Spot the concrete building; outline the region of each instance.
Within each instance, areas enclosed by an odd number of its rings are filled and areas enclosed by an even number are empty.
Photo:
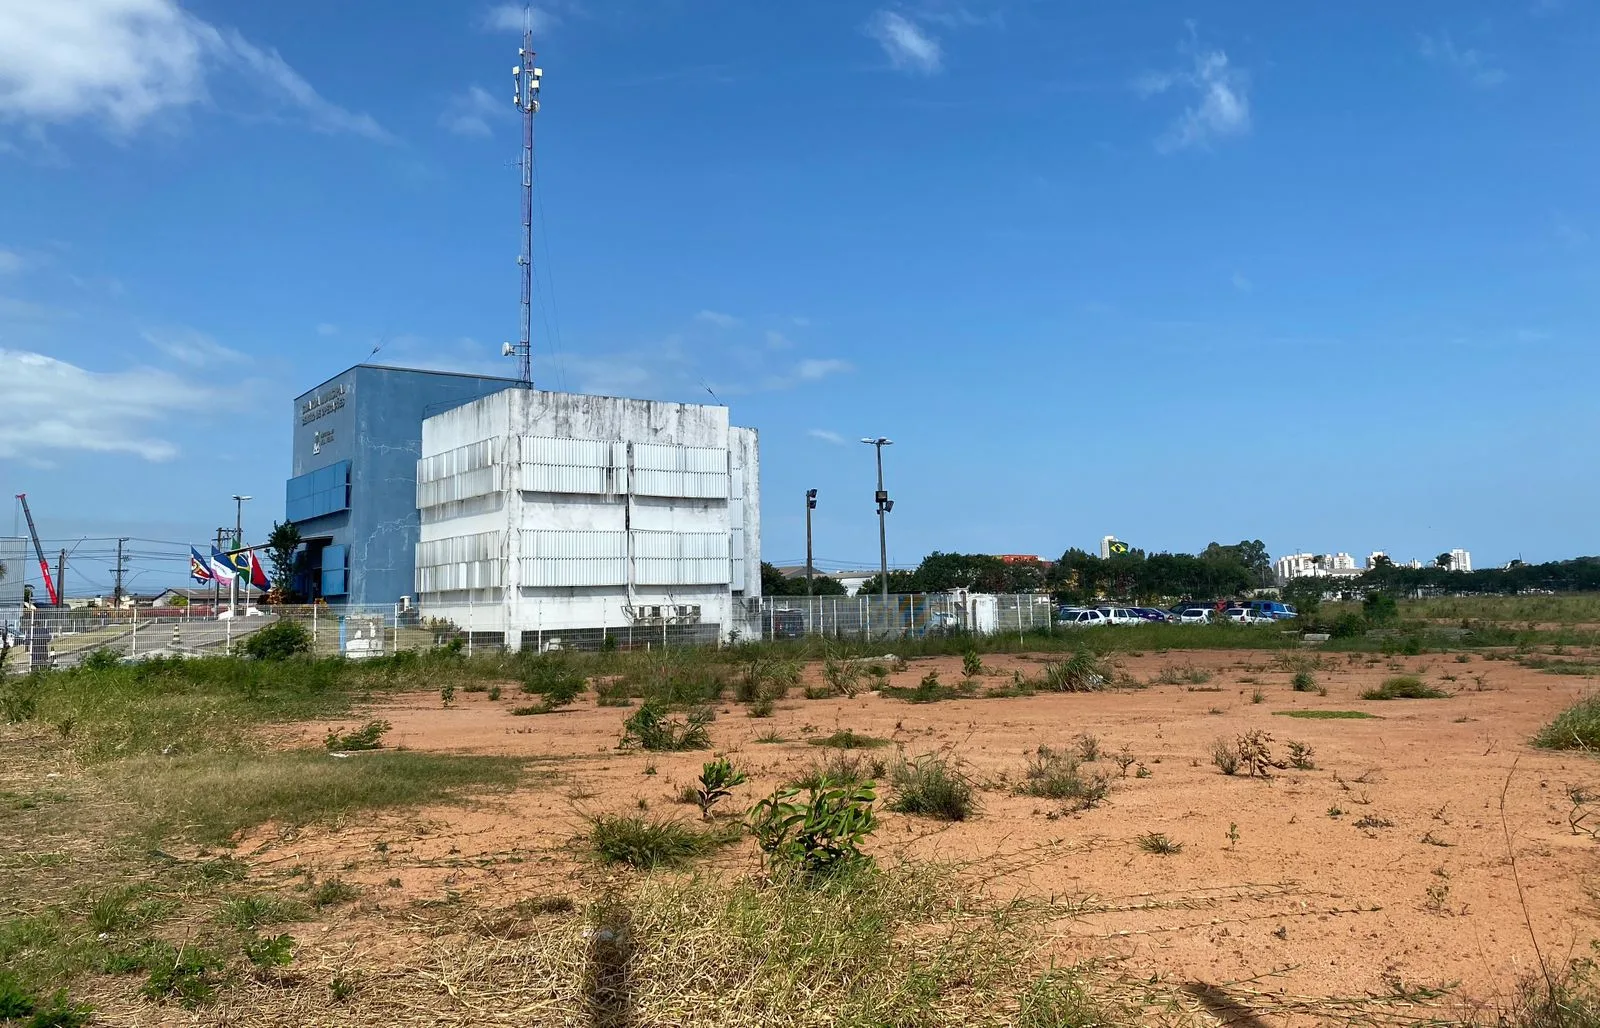
[[[1111,534],[1103,537],[1100,543],[1099,555],[1102,560],[1109,559],[1112,555],[1128,553],[1129,546]]]
[[[306,600],[323,599],[332,604],[392,604],[413,592],[415,550],[420,531],[415,479],[425,417],[515,385],[511,379],[360,364],[334,377],[295,399],[291,476],[286,485],[286,520],[298,527],[304,540],[304,570],[297,580],[297,590]]]
[[[591,396],[513,388],[431,415],[421,424],[421,458],[415,463],[415,507],[422,512],[413,586],[425,616],[444,618],[473,633],[502,637],[507,648],[594,645],[607,635],[636,644],[656,636],[667,642],[760,636],[759,446],[755,430],[730,426],[726,407]]]
[[[1449,570],[1467,572],[1472,571],[1471,557],[1469,551],[1461,548],[1454,548],[1449,551],[1450,557]]]
[[[1281,586],[1294,578],[1309,577],[1356,577],[1362,573],[1354,557],[1347,553],[1342,552],[1329,554],[1296,553],[1279,558],[1274,564],[1277,581]]]
[[[25,577],[30,569],[37,570],[37,566],[30,553],[30,541],[24,537],[0,536],[0,632],[12,631],[21,618],[23,607]],[[44,590],[40,587],[41,599]]]

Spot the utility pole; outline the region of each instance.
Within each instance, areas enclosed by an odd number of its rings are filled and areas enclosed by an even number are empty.
[[[812,535],[812,513],[816,507],[818,490],[813,488],[806,491],[806,582],[808,599],[813,593],[813,558]]]
[[[229,530],[226,526],[217,528],[214,546],[220,552],[229,537]],[[220,582],[213,576],[214,599],[213,604],[213,616],[220,612]]]
[[[233,552],[242,549],[242,503],[254,498],[252,496],[235,494],[231,497],[236,501],[236,522],[233,539]],[[237,597],[242,593],[248,606],[248,575],[244,585],[239,584],[239,576],[235,574],[230,593],[230,608],[237,614]]]
[[[520,335],[517,344],[504,343],[502,355],[517,357],[519,362],[519,381],[525,389],[532,387],[531,352],[533,170],[533,116],[540,109],[539,95],[543,70],[533,65],[535,54],[532,48],[532,25],[525,29],[517,66],[511,71],[516,81],[514,103],[523,119],[523,151],[521,159],[522,249],[518,258],[521,274]]]
[[[59,552],[56,580],[60,608],[67,608],[64,573],[68,551],[63,547]]]
[[[893,502],[884,488],[882,451],[884,446],[893,445],[893,441],[885,437],[861,438],[862,443],[875,446],[877,462],[877,489],[875,493],[880,532],[880,543],[881,593],[887,614],[887,602],[889,593],[886,539],[886,514],[893,510]]]
[[[120,609],[121,602],[123,595],[123,577],[126,569],[124,559],[124,544],[129,541],[128,537],[120,537],[117,542],[117,562],[115,570],[116,578],[115,582],[113,604],[114,608]]]

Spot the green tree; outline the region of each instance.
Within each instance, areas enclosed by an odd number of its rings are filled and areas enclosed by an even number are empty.
[[[281,523],[275,522],[267,541],[268,558],[272,569],[272,584],[282,599],[289,602],[293,597],[293,582],[296,565],[296,553],[302,541],[301,534],[295,524],[288,522]]]
[[[917,579],[914,572],[891,569],[889,573],[889,593],[894,594],[907,594],[919,592]],[[881,575],[873,575],[858,589],[858,595],[867,594],[877,594],[881,592]]]
[[[1378,627],[1383,627],[1393,623],[1399,618],[1397,604],[1393,596],[1381,591],[1368,594],[1363,601],[1363,612],[1369,623]]]
[[[1445,570],[1449,570],[1453,568],[1454,563],[1452,554],[1448,552],[1441,552],[1435,559],[1435,567]]]

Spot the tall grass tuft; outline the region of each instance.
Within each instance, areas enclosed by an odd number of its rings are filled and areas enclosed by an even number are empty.
[[[1448,698],[1450,694],[1434,687],[1426,685],[1419,677],[1403,675],[1387,678],[1379,687],[1364,691],[1360,697],[1365,700],[1428,699]]]
[[[979,810],[972,782],[941,754],[926,754],[911,760],[901,760],[892,768],[890,780],[896,794],[888,806],[893,811],[949,821],[964,821],[974,816]]]
[[[1549,749],[1577,749],[1592,752],[1600,751],[1600,693],[1588,693],[1563,710],[1552,720],[1541,728],[1534,739],[1534,745]]]
[[[685,822],[628,815],[606,814],[590,818],[589,842],[597,854],[606,862],[627,864],[644,870],[680,866],[733,839],[727,832],[702,831]]]

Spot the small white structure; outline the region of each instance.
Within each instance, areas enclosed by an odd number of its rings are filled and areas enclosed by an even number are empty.
[[[1279,558],[1275,563],[1276,578],[1280,585],[1297,578],[1308,577],[1355,577],[1362,573],[1354,557],[1347,553],[1342,552],[1329,554],[1296,553]]]
[[[511,388],[425,419],[416,488],[422,530],[416,552],[415,586],[425,615],[444,618],[473,633],[502,634],[507,648],[596,645],[608,634],[622,641],[699,641],[760,636],[759,456],[756,430],[730,426],[727,407],[605,397]]]

